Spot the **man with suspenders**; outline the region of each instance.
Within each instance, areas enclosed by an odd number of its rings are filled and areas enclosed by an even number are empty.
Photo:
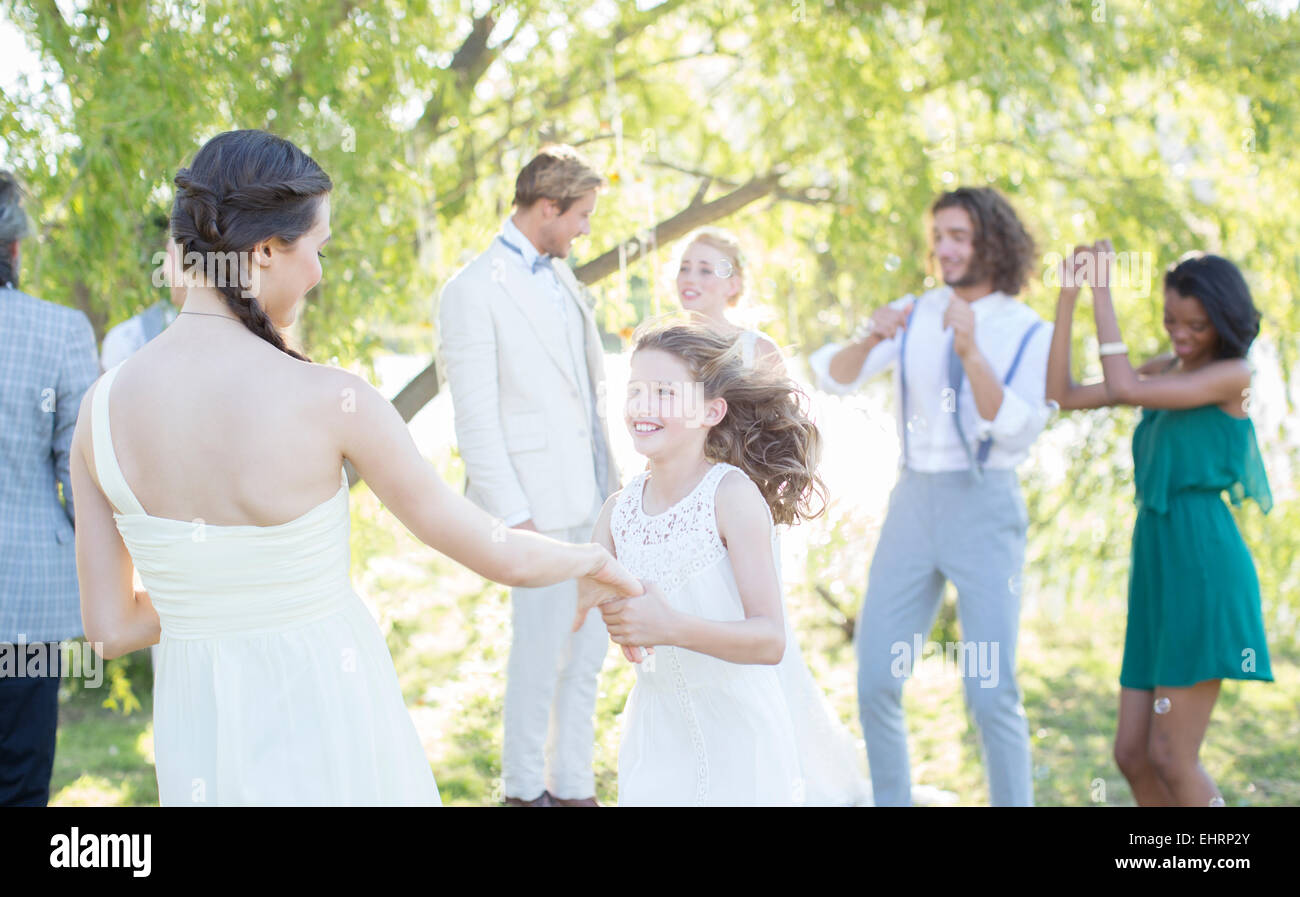
[[[979,732],[992,804],[1029,806],[1033,800],[1029,731],[1014,673],[1027,514],[1015,470],[1051,416],[1045,400],[1045,374],[1052,329],[1016,297],[1035,265],[1035,245],[1007,201],[991,188],[960,188],[939,197],[931,207],[933,252],[945,283],[917,298],[909,295],[875,311],[865,333],[849,345],[829,344],[809,358],[821,389],[845,395],[892,364],[899,395],[900,471],[880,534],[856,631],[859,703],[876,805],[910,805],[912,794],[901,690],[915,663],[954,663]],[[962,643],[925,651],[946,580],[955,584]]]

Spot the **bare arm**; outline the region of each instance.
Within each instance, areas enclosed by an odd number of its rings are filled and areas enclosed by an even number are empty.
[[[328,375],[336,381],[332,396],[349,389],[355,398],[348,411],[336,411],[343,455],[350,460],[380,500],[417,538],[486,578],[512,586],[537,587],[592,574],[614,561],[606,551],[592,543],[574,544],[558,541],[529,531],[510,528],[450,488],[421,455],[395,407],[366,381],[348,372],[331,370]]]
[[[762,337],[757,342],[757,360],[767,363],[783,374],[787,373],[784,357],[778,346],[770,338]]]
[[[1056,319],[1047,366],[1047,398],[1056,402],[1062,410],[1078,410],[1104,407],[1114,404],[1109,395],[1105,381],[1083,384],[1078,383],[1072,379],[1071,347],[1073,314],[1079,289],[1062,287],[1058,300]]]
[[[785,652],[785,633],[781,589],[772,548],[772,526],[765,503],[756,485],[745,477],[730,471],[718,486],[716,505],[719,532],[727,547],[746,617],[737,621],[715,621],[680,612],[670,607],[663,595],[653,583],[647,583],[645,596],[613,601],[601,608],[613,641],[621,645],[646,646],[658,644],[674,645],[738,664],[779,664]]]
[[[1251,379],[1250,368],[1243,359],[1227,359],[1210,363],[1189,372],[1157,376],[1143,377],[1132,366],[1126,354],[1103,356],[1102,363],[1105,380],[1115,403],[1159,409],[1182,409],[1213,405],[1225,406],[1239,402]],[[1093,287],[1094,310],[1099,340],[1103,342],[1121,342],[1122,338],[1108,287]],[[1149,369],[1154,365],[1150,361],[1143,369]]]
[[[157,643],[160,637],[160,622],[147,593],[133,590],[133,564],[114,520],[112,506],[92,476],[93,450],[91,443],[91,388],[83,397],[71,443],[70,464],[72,488],[76,495],[75,546],[83,628],[86,639],[103,658],[111,659]]]

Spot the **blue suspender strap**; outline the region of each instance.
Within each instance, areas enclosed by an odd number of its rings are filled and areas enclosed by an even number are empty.
[[[1027,329],[1022,338],[1004,379],[1004,387],[1009,385],[1020,363],[1026,347],[1033,335],[1042,324],[1042,320],[1037,320]],[[992,439],[987,437],[979,443],[977,458],[978,463],[981,467],[986,462],[991,449]]]
[[[902,456],[900,460],[900,467],[907,467],[909,459],[908,446],[908,436],[909,422],[907,396],[907,387],[905,369],[905,352],[911,320],[904,326],[899,348],[898,367],[900,384],[902,425]],[[911,317],[915,317],[915,301],[913,307],[913,313]]]

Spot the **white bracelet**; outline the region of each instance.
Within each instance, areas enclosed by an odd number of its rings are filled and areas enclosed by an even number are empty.
[[[1128,351],[1126,345],[1122,342],[1109,342],[1100,344],[1098,352],[1100,356],[1118,355],[1127,354]]]

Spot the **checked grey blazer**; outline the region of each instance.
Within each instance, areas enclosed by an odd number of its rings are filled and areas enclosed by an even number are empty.
[[[69,470],[70,448],[81,398],[100,374],[93,330],[84,312],[35,298],[0,285],[0,643],[55,641],[76,637],[82,632],[74,543],[74,513]],[[59,484],[67,498],[66,508],[59,495]]]

